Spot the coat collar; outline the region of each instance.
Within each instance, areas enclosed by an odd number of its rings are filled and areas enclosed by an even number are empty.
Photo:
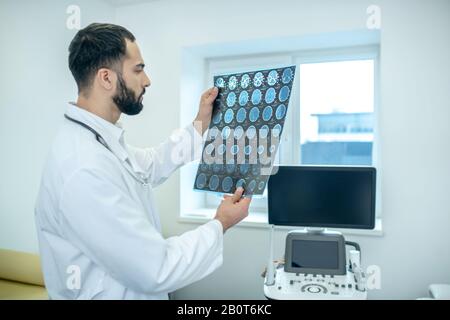
[[[124,137],[124,131],[120,123],[114,124],[86,110],[79,107],[74,103],[70,102],[67,108],[66,113],[68,116],[85,124],[92,128],[99,133],[108,145],[111,150],[121,161],[125,161],[128,157],[128,154],[125,148]]]

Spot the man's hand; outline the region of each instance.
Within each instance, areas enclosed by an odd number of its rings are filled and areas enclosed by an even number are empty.
[[[212,87],[206,91],[202,94],[199,106],[199,110],[197,115],[194,121],[194,126],[198,132],[202,135],[206,131],[209,126],[211,120],[213,108],[213,103],[216,98],[218,94],[218,87]]]
[[[221,222],[223,227],[223,231],[225,234],[225,231],[239,222],[248,216],[248,211],[251,200],[251,198],[241,198],[244,190],[240,186],[232,196],[225,195],[220,205],[217,210],[215,218]]]

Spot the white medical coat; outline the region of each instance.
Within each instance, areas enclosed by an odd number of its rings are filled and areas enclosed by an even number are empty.
[[[122,128],[74,105],[69,105],[65,114],[92,127],[104,138],[111,151],[98,142],[94,134],[82,126],[65,119],[61,129],[52,145],[43,174],[35,209],[35,213],[41,258],[45,282],[51,299],[167,299],[169,293],[205,277],[222,264],[223,240],[222,224],[217,220],[213,220],[189,232],[165,239],[161,234],[160,220],[154,202],[152,189],[169,177],[180,166],[194,159],[193,148],[200,149],[202,139],[192,125],[173,135],[165,142],[156,148],[141,149],[132,147],[124,143]],[[148,178],[148,185],[137,180],[126,170],[125,165],[142,178]]]

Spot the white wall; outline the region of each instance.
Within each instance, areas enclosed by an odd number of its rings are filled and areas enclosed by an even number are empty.
[[[382,273],[382,290],[370,292],[370,298],[405,299],[425,295],[427,285],[432,282],[450,282],[450,236],[448,230],[450,223],[450,209],[447,201],[450,177],[450,152],[449,148],[450,128],[447,124],[450,117],[450,61],[450,3],[446,1],[386,1],[330,1],[240,1],[236,0],[220,1],[187,1],[165,0],[146,4],[121,8],[116,11],[117,22],[130,28],[137,36],[153,82],[146,101],[146,108],[142,116],[128,121],[128,138],[139,146],[159,142],[179,125],[181,49],[186,46],[260,38],[352,30],[364,28],[367,20],[366,9],[370,4],[378,4],[382,11],[381,46],[381,99],[380,114],[381,158],[383,169],[383,237],[347,237],[360,243],[363,251],[363,263],[380,265]],[[225,259],[223,267],[206,279],[177,292],[177,298],[235,298],[262,299],[262,279],[259,275],[265,265],[267,253],[267,233],[262,230],[241,227],[228,231],[225,238]],[[176,174],[158,190],[158,198],[165,234],[170,235],[178,234],[196,226],[177,222],[179,207],[179,178]],[[277,253],[282,256],[285,232],[277,232]]]
[[[0,144],[1,148],[0,183],[0,248],[6,248],[34,252],[38,250],[34,219],[34,203],[40,180],[41,172],[48,148],[61,120],[68,101],[73,101],[76,97],[76,86],[68,67],[68,45],[77,31],[66,29],[66,7],[76,3],[81,9],[81,27],[94,21],[105,22],[114,20],[114,8],[101,1],[79,0],[75,1],[29,0],[1,0],[0,5],[0,37],[1,41],[0,58]]]
[[[364,265],[378,264],[382,271],[382,290],[371,292],[371,298],[414,298],[425,294],[426,286],[432,282],[450,282],[450,211],[447,198],[450,187],[450,152],[449,148],[450,88],[450,3],[446,0],[394,0],[301,1],[297,0],[261,1],[164,0],[113,9],[101,1],[77,0],[82,9],[82,25],[95,21],[115,20],[129,28],[137,37],[153,83],[145,99],[145,108],[140,116],[125,119],[128,140],[139,146],[157,144],[179,125],[181,48],[187,46],[269,37],[310,34],[365,28],[367,6],[373,3],[380,5],[382,13],[381,50],[381,93],[380,126],[383,173],[383,237],[347,237],[362,244]],[[76,93],[74,84],[67,66],[67,47],[75,32],[65,29],[65,10],[70,1],[19,1],[0,1],[0,37],[3,41],[0,52],[0,122],[2,155],[0,170],[1,183],[0,204],[0,247],[37,252],[33,215],[34,201],[46,152],[62,116],[66,101],[73,99]],[[224,265],[208,278],[177,292],[176,298],[234,298],[262,299],[262,280],[259,276],[267,260],[267,233],[260,229],[238,227],[228,231],[225,237]],[[177,222],[179,203],[179,178],[178,173],[157,190],[157,197],[165,235],[176,235],[196,226]],[[285,232],[276,232],[276,251],[279,256],[283,251]]]

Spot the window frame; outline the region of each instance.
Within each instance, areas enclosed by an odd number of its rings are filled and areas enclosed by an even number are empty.
[[[298,86],[300,65],[303,64],[329,62],[364,60],[374,60],[374,131],[373,133],[374,137],[372,153],[372,164],[378,171],[379,165],[378,152],[378,103],[379,63],[379,46],[362,46],[360,47],[351,47],[335,49],[313,50],[303,51],[297,52],[293,54],[293,62],[297,67],[296,78],[297,84],[293,90],[291,106],[295,106],[290,120],[291,124],[285,128],[284,135],[290,137],[291,151],[285,153],[283,159],[289,159],[290,163],[301,164],[301,146],[300,142],[301,136],[299,126],[295,125],[295,121],[299,121],[300,117],[300,86]]]

